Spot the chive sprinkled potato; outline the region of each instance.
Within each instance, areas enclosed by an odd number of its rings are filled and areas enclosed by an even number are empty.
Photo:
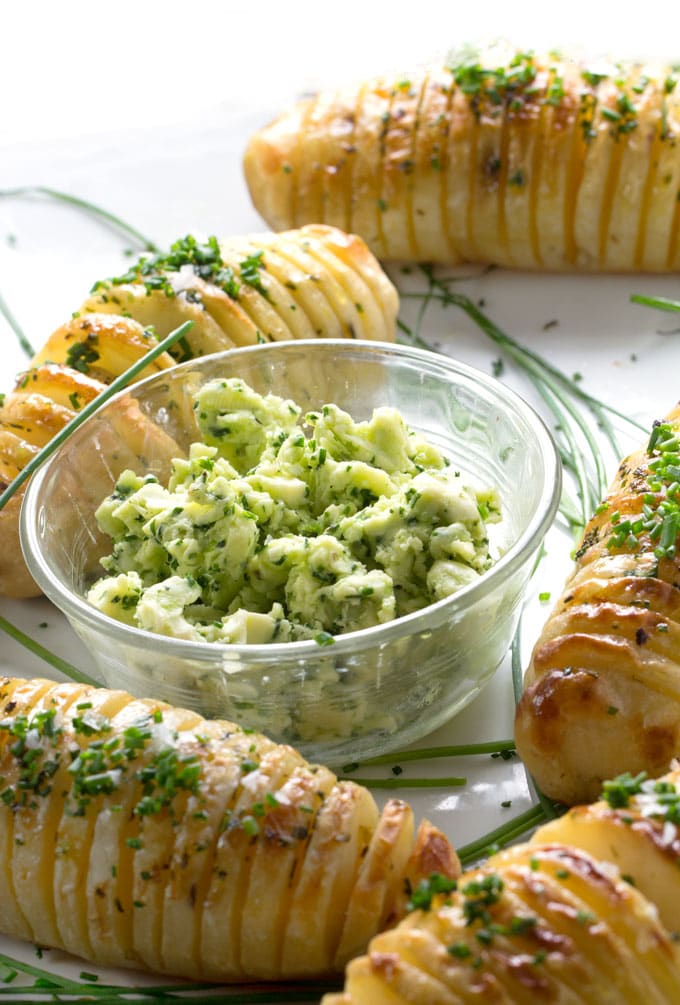
[[[294,106],[252,137],[245,153],[245,173],[254,205],[270,226],[280,229],[312,222],[326,222],[361,235],[380,259],[447,263],[478,262],[518,268],[556,270],[670,271],[680,268],[680,93],[678,68],[592,64],[528,52],[454,55],[447,64],[399,77],[382,77],[336,91],[327,90]]]
[[[577,808],[539,829],[531,840],[494,855],[480,868],[464,873],[456,882],[433,876],[413,892],[410,914],[395,928],[372,939],[367,954],[348,963],[343,993],[325,995],[322,1005],[456,1005],[462,1003],[521,1005],[547,1001],[559,1005],[667,1005],[680,1000],[680,954],[677,943],[680,920],[678,885],[680,775],[677,771],[657,781],[626,775],[607,783],[601,803]]]
[[[457,859],[444,835],[424,821],[414,836],[413,815],[404,801],[390,800],[380,814],[367,788],[337,779],[327,768],[307,763],[297,752],[229,722],[203,719],[195,713],[115,691],[49,681],[2,678],[0,682],[0,932],[45,946],[58,947],[96,963],[144,969],[204,980],[229,981],[320,976],[335,972],[365,947],[370,937],[403,916],[409,892],[434,871],[451,877],[459,871]]]
[[[648,443],[622,462],[608,494],[587,524],[571,574],[535,645],[525,677],[525,690],[516,712],[515,737],[519,753],[544,794],[570,805],[596,798],[604,779],[626,772],[646,771],[652,778],[664,772],[680,754],[680,589],[680,555],[677,548],[680,529],[680,407],[675,407],[663,422],[655,422]]]

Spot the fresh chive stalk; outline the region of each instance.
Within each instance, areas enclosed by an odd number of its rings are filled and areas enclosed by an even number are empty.
[[[176,984],[144,987],[104,984],[91,980],[95,975],[83,974],[81,980],[75,980],[14,958],[7,954],[0,954],[0,963],[9,973],[34,979],[32,983],[18,982],[12,986],[0,986],[0,998],[23,1003],[29,1000],[59,1002],[88,1001],[106,1005],[145,1005],[157,999],[164,1002],[177,1001],[209,1002],[213,1005],[261,1005],[271,1005],[272,1001],[317,1004],[323,994],[340,989],[338,980],[266,985],[235,985],[231,987],[218,987],[214,984],[184,982]]]
[[[514,752],[515,745],[513,740],[500,740],[473,744],[442,746],[401,751],[396,753],[380,755],[357,762],[348,764],[343,767],[343,772],[347,774],[359,768],[387,765],[392,765],[404,762],[419,761],[442,758],[472,756],[487,754],[501,754],[505,752]]]
[[[20,346],[27,357],[30,358],[35,355],[35,350],[19,323],[10,309],[4,297],[0,293],[0,313],[3,317],[16,336]]]
[[[68,438],[77,428],[115,394],[126,386],[155,359],[183,337],[194,324],[188,320],[172,332],[118,377],[95,398],[83,407],[79,413],[36,454],[0,495],[0,511],[24,483]]]
[[[573,473],[576,484],[577,501],[573,500],[565,489],[560,509],[563,517],[578,536],[607,487],[605,466],[589,422],[576,405],[583,405],[592,413],[617,458],[622,453],[609,416],[615,417],[637,431],[644,431],[644,427],[616,409],[586,392],[579,384],[537,353],[523,346],[504,332],[467,296],[451,289],[451,284],[458,281],[457,277],[439,278],[430,266],[422,266],[421,270],[428,283],[426,292],[402,293],[402,300],[413,299],[421,301],[413,328],[400,321],[399,328],[409,341],[425,349],[437,351],[420,333],[426,311],[434,302],[443,307],[453,306],[463,310],[468,316],[529,378],[555,419],[561,441],[558,446],[565,468]]]
[[[82,211],[129,239],[134,243],[140,245],[142,250],[157,252],[158,248],[153,241],[120,217],[85,199],[45,186],[22,186],[15,188],[0,190],[0,198],[29,198],[42,196],[73,207]],[[1,293],[0,293],[0,312],[16,336],[22,349],[28,358],[35,356],[35,350]]]
[[[523,689],[523,672],[521,656],[521,619],[520,619],[511,644],[511,669],[513,693],[515,705],[519,702]]]
[[[467,866],[485,857],[499,846],[503,846],[522,837],[549,819],[546,815],[542,805],[538,804],[533,806],[528,810],[481,837],[457,849],[462,866]]]
[[[0,630],[70,679],[76,682],[99,687],[99,683],[36,641],[0,615]]]
[[[680,302],[669,298],[661,297],[655,297],[635,294],[630,297],[631,302],[661,310],[668,312],[680,312]]]
[[[156,253],[159,249],[147,236],[115,214],[83,198],[45,186],[22,186],[9,189],[0,189],[0,198],[29,198],[43,196],[63,204],[69,205],[93,217],[134,242],[141,245],[143,250]]]
[[[397,789],[406,787],[410,789],[462,787],[467,784],[467,778],[458,776],[436,778],[424,777],[403,779],[399,777],[377,778],[361,778],[356,780],[363,786],[370,789]],[[339,780],[348,780],[341,776]]]

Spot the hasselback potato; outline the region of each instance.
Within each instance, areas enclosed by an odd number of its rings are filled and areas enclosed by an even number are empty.
[[[680,409],[678,405],[663,422],[655,422],[648,444],[622,461],[608,494],[587,525],[570,576],[535,645],[525,677],[525,690],[516,710],[515,735],[518,751],[540,788],[550,797],[570,805],[595,798],[603,780],[624,771],[661,775],[680,752],[680,564],[677,545],[680,530],[679,449]]]
[[[560,842],[587,851],[597,859],[613,863],[624,878],[658,908],[660,920],[670,933],[680,933],[680,899],[678,895],[678,864],[680,856],[680,770],[676,769],[657,781],[640,774],[634,776],[628,773],[604,784],[604,797],[595,803],[578,806],[540,828],[533,837],[534,842]]]
[[[207,721],[194,713],[116,691],[47,681],[1,678],[0,687],[0,932],[47,946],[59,947],[93,962],[218,981],[304,977],[332,973],[365,947],[371,936],[403,915],[409,890],[433,871],[451,875],[460,870],[446,837],[424,821],[414,837],[412,812],[401,800],[391,800],[380,814],[369,791],[352,782],[338,781],[328,769],[307,763],[296,751],[225,721]]]
[[[371,940],[368,953],[348,964],[344,993],[327,995],[322,1005],[456,1005],[475,1002],[514,1005],[543,1001],[561,1005],[670,1005],[680,1000],[680,954],[678,950],[680,875],[678,868],[679,776],[678,772],[657,782],[627,776],[610,783],[605,790],[606,800],[594,807],[582,807],[538,830],[531,841],[492,856],[483,867],[463,874],[455,884],[434,876],[413,893],[411,914],[394,929]]]
[[[486,58],[468,54],[452,58],[449,64],[321,93],[294,106],[250,139],[244,159],[245,175],[255,207],[274,230],[323,221],[362,235],[379,259],[413,259],[438,263],[480,262],[528,269],[665,271],[680,268],[680,91],[677,71],[668,67],[588,65],[551,54],[516,53]]]
[[[137,360],[157,341],[187,320],[194,325],[178,346],[176,355],[182,359],[270,340],[323,337],[394,340],[398,300],[396,290],[361,239],[326,226],[309,226],[293,232],[200,242],[190,236],[174,243],[169,253],[143,258],[122,277],[97,283],[80,309],[50,337],[0,406],[0,486],[5,487],[49,439],[108,384]],[[0,515],[0,594],[21,597],[39,593],[23,563],[17,529],[20,495],[15,495]],[[148,373],[168,367],[175,361],[167,354],[156,359]]]

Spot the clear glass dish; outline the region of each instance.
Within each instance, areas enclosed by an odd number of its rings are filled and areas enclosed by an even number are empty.
[[[491,678],[509,648],[537,551],[556,513],[561,487],[561,469],[556,447],[543,422],[515,391],[463,363],[409,347],[346,340],[271,343],[188,362],[140,383],[113,398],[75,432],[29,482],[21,518],[22,545],[31,574],[49,599],[60,608],[90,651],[102,684],[192,708],[206,716],[228,719],[296,746],[308,758],[335,766],[403,747],[435,729],[467,705]],[[165,477],[172,457],[184,455],[197,434],[190,398],[202,382],[217,376],[239,376],[260,392],[292,397],[305,411],[333,401],[357,419],[367,419],[376,405],[396,406],[409,424],[433,442],[463,472],[499,489],[504,519],[493,527],[493,545],[500,557],[481,579],[453,596],[382,626],[336,636],[332,645],[320,646],[313,641],[263,645],[221,645],[177,640],[131,628],[103,615],[84,600],[88,586],[102,571],[98,561],[111,547],[97,528],[93,512],[126,467]]]

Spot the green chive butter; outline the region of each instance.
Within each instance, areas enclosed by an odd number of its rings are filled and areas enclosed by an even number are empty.
[[[377,407],[369,420],[357,422],[333,403],[305,416],[297,403],[269,394],[263,397],[238,378],[208,381],[193,397],[194,413],[202,439],[191,446],[188,458],[175,458],[167,487],[151,476],[125,471],[97,511],[98,525],[112,540],[112,551],[102,562],[107,574],[90,588],[88,601],[111,617],[149,631],[188,640],[243,644],[319,639],[382,624],[430,604],[475,581],[492,563],[486,526],[501,519],[496,489],[470,485],[434,446],[408,427],[397,409]]]

